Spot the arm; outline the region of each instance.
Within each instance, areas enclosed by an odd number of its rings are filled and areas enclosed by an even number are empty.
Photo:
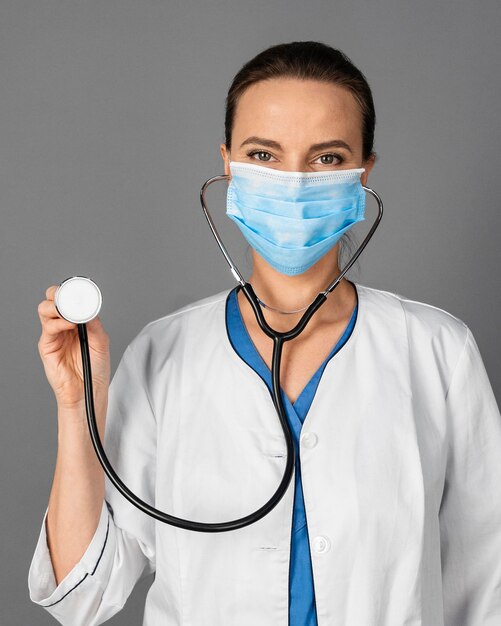
[[[104,499],[100,500],[97,523],[94,533],[80,559],[74,562],[82,548],[81,532],[79,540],[66,546],[58,545],[58,551],[52,557],[47,540],[47,518],[53,502],[49,501],[28,575],[30,599],[44,608],[64,626],[98,626],[120,611],[138,580],[155,570],[155,520],[138,510],[115,489],[99,465],[104,481]],[[129,346],[124,353],[109,388],[105,436],[103,443],[107,456],[123,482],[144,500],[154,503],[155,464],[156,454],[156,423],[133,348]],[[94,469],[89,469],[85,477],[92,480],[94,470],[99,477],[95,463],[99,464],[87,431],[88,446],[92,447]],[[95,512],[94,501],[86,502],[91,512],[86,521],[85,533],[89,528],[89,520]],[[58,559],[61,575],[56,579],[54,564]],[[84,503],[78,501],[80,490],[74,497],[74,505],[84,507]],[[68,486],[79,478],[67,475]],[[65,490],[67,501],[71,496],[70,489]],[[77,472],[82,470],[77,463],[73,467]]]
[[[501,624],[501,416],[476,342],[470,330],[466,328],[465,344],[454,371],[446,398],[447,407],[448,453],[445,483],[439,516],[440,524],[444,619],[445,626],[493,626]]]
[[[54,476],[47,512],[45,517],[47,541],[52,561],[56,584],[61,581],[81,558],[95,533],[102,510],[104,495],[104,472],[94,451],[86,423],[85,408],[71,409],[58,408],[58,451]],[[106,404],[96,402],[96,418],[101,439],[104,432],[104,420],[106,416]]]

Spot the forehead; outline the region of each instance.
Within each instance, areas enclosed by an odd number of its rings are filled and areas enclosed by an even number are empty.
[[[361,140],[362,117],[359,105],[352,93],[346,88],[336,84],[314,80],[305,80],[289,78],[275,78],[257,82],[252,85],[241,95],[236,108],[233,130],[233,137],[254,134],[275,139],[278,135],[308,140],[333,134],[356,141],[357,137]]]

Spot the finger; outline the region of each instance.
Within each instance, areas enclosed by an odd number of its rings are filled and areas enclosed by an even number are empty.
[[[52,340],[60,334],[61,332],[74,329],[77,325],[62,318],[56,319],[47,319],[43,324],[43,330],[42,335],[43,339],[48,340]]]
[[[44,300],[39,303],[37,310],[40,318],[54,318],[61,317],[58,312],[56,308],[55,304],[53,300]]]
[[[54,298],[55,293],[59,285],[52,285],[48,287],[46,291],[46,298],[49,300],[53,300]]]
[[[99,316],[97,316],[86,323],[88,331],[91,333],[101,337],[108,336],[106,332]]]

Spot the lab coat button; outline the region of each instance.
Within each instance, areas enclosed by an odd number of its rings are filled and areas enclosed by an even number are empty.
[[[330,542],[327,537],[323,536],[318,536],[314,538],[313,543],[314,550],[318,553],[322,553],[328,551],[330,548]]]
[[[313,432],[309,432],[302,435],[301,440],[303,447],[310,448],[312,448],[316,446],[318,441],[318,436]]]

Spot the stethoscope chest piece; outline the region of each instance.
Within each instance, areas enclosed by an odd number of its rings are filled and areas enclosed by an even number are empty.
[[[101,308],[102,302],[102,297],[100,289],[90,278],[82,276],[73,276],[63,281],[58,287],[55,294],[54,300],[57,311],[64,319],[73,323],[82,324],[89,322],[97,316]]]

